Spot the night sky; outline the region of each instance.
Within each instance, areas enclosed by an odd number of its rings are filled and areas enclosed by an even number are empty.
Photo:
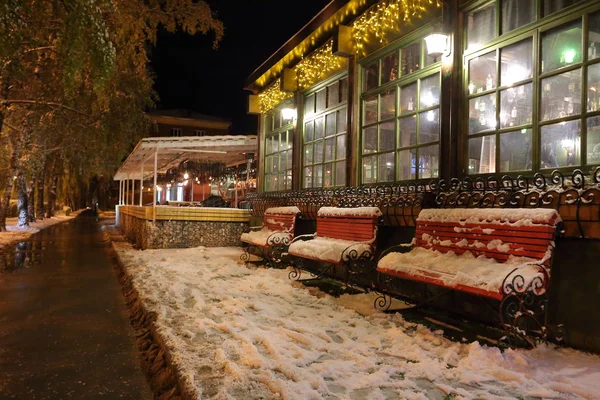
[[[160,32],[157,45],[151,52],[151,67],[156,75],[155,89],[159,96],[158,108],[186,108],[202,113],[228,118],[233,122],[231,134],[256,134],[257,117],[246,113],[246,103],[249,92],[243,89],[245,81],[254,70],[308,22],[315,15],[328,4],[330,0],[305,0],[301,2],[293,2],[282,0],[219,0],[212,2],[213,8],[225,26],[225,35],[218,50],[212,50],[212,35],[197,35],[193,37],[182,33],[169,34],[164,32]]]

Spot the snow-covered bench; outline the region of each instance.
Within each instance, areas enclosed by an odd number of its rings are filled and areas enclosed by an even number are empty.
[[[276,207],[265,209],[263,225],[256,227],[251,227],[249,232],[242,233],[240,240],[246,244],[245,251],[241,257],[243,261],[249,261],[251,252],[255,250],[262,259],[272,266],[279,263],[282,255],[287,249],[294,236],[296,220],[301,216],[300,210],[294,206],[290,207]]]
[[[550,281],[550,272],[556,228],[561,218],[554,209],[516,209],[423,209],[418,216],[415,236],[411,244],[396,246],[383,252],[377,264],[377,270],[380,274],[380,282],[386,282],[385,275],[427,283],[500,301],[499,316],[504,326],[519,327],[523,316],[535,318],[537,328],[545,329],[546,292]]]
[[[321,207],[317,214],[317,230],[315,234],[298,236],[291,243],[288,250],[294,269],[290,274],[291,278],[300,280],[301,269],[307,269],[319,276],[337,267],[341,267],[347,280],[353,274],[363,272],[364,267],[374,269],[373,265],[378,227],[381,222],[382,212],[376,207],[339,208],[335,207]],[[318,271],[307,267],[307,260],[318,266]]]

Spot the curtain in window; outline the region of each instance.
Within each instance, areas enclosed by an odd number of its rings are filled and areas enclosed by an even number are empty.
[[[535,17],[535,0],[504,0],[502,3],[502,32],[506,33],[533,21]]]

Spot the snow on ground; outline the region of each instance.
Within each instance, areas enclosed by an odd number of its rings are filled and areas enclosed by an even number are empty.
[[[5,246],[13,242],[26,240],[32,235],[40,230],[61,222],[74,218],[78,213],[72,213],[68,216],[62,215],[58,215],[51,218],[46,218],[30,224],[30,226],[22,227],[17,226],[17,218],[6,218],[6,224],[7,232],[0,232],[0,249]]]
[[[157,328],[170,348],[175,363],[199,398],[228,399],[497,399],[600,399],[600,357],[570,349],[543,345],[533,350],[501,350],[481,344],[452,342],[423,326],[404,321],[399,314],[384,314],[371,310],[372,298],[366,295],[345,296],[336,299],[288,280],[286,270],[248,269],[237,261],[242,250],[235,248],[206,248],[134,251],[126,242],[114,244],[147,308],[157,313]]]

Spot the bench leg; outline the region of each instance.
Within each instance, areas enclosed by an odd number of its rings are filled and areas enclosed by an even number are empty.
[[[312,271],[306,268],[304,264],[305,264],[304,259],[299,257],[293,257],[289,260],[293,270],[289,272],[288,277],[289,279],[299,281],[299,282],[318,279],[322,279],[326,273],[332,270],[333,265],[329,264],[323,264],[323,268],[318,271]],[[301,279],[302,273],[304,271],[310,274],[311,278]]]
[[[248,245],[244,247],[244,252],[241,254],[240,259],[242,261],[246,264],[254,264],[258,265],[266,263],[269,263],[268,253],[267,249],[259,246],[253,245]],[[252,255],[259,257],[259,260],[249,261]]]
[[[548,342],[549,334],[547,327],[547,298],[546,294],[538,295],[531,291],[523,293],[512,293],[504,298],[500,305],[500,320],[506,332],[504,340],[508,346],[514,347],[520,343],[524,343],[526,347],[533,348],[540,342]]]

